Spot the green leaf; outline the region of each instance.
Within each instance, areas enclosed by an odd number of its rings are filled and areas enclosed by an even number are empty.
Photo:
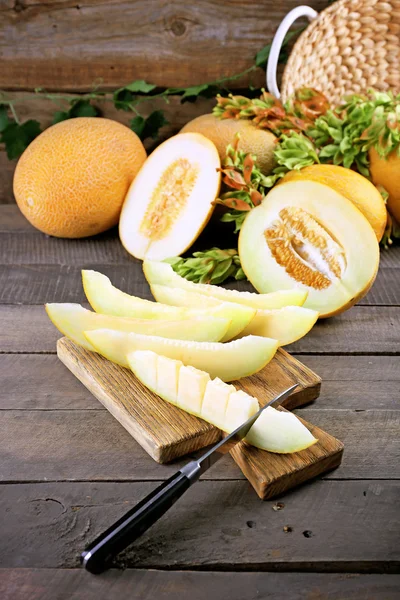
[[[137,80],[131,83],[130,83],[122,88],[120,89],[124,89],[134,93],[139,93],[146,94],[150,92],[156,88],[156,85],[147,83],[145,80]]]
[[[278,62],[282,64],[286,63],[288,58],[288,53],[286,47],[292,38],[299,36],[298,35],[306,28],[302,27],[288,32],[286,35],[282,44]],[[271,43],[269,43],[256,54],[255,59],[255,63],[257,67],[264,68],[266,67],[269,58],[271,47]]]
[[[18,158],[28,146],[41,132],[40,122],[33,120],[29,120],[24,123],[20,124],[13,122],[6,127],[0,134],[0,142],[5,144],[7,155],[10,160]]]
[[[8,106],[6,105],[0,105],[0,132],[4,131],[10,123],[11,122],[8,116]]]
[[[140,137],[143,140],[150,137],[153,139],[157,139],[159,132],[161,128],[169,123],[167,119],[165,118],[164,111],[160,110],[156,110],[151,113],[145,120],[144,128]]]
[[[52,124],[55,124],[61,122],[70,118],[69,111],[57,111],[54,115],[53,119]]]
[[[181,100],[182,103],[190,99],[194,100],[199,96],[204,94],[209,88],[209,84],[200,84],[202,85],[193,86],[186,88]]]
[[[144,117],[138,115],[132,119],[130,123],[130,127],[132,131],[138,135],[140,139],[145,139],[141,137],[145,127],[145,121]]]
[[[69,112],[70,118],[81,117],[97,117],[100,113],[99,109],[92,105],[89,100],[79,100],[74,102]]]

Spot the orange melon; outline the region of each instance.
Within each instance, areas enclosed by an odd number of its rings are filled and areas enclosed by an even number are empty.
[[[129,187],[146,158],[146,152],[138,136],[126,126],[108,119],[83,117],[61,122],[47,129],[31,143],[22,155],[17,165],[14,177],[14,194],[20,210],[32,225],[43,232],[56,237],[77,238],[98,234],[117,224],[124,199]]]
[[[400,223],[400,157],[397,149],[393,151],[386,157],[380,157],[377,151],[372,147],[369,151],[370,169],[372,180],[374,184],[383,186],[389,195],[387,202],[387,207],[391,215]]]
[[[221,161],[225,158],[227,145],[233,143],[236,134],[240,133],[240,141],[239,146],[240,150],[257,155],[257,165],[264,174],[269,174],[276,165],[273,153],[275,148],[276,138],[271,132],[257,128],[250,120],[240,119],[219,119],[212,114],[205,114],[194,119],[186,124],[181,131],[183,133],[190,132],[202,134],[214,143],[217,148]]]

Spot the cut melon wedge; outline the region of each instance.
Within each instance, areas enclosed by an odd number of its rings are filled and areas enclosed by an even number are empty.
[[[220,302],[209,304],[202,307],[190,309],[176,306],[167,306],[168,302],[164,305],[132,296],[114,287],[108,277],[95,271],[83,270],[82,275],[83,285],[86,296],[93,309],[99,313],[131,318],[175,320],[206,316],[211,317],[228,319],[230,323],[226,333],[220,341],[226,341],[235,337],[250,323],[255,314],[255,310],[249,307],[229,304],[225,305]]]
[[[260,206],[248,213],[239,236],[239,252],[242,268],[253,285],[261,294],[280,289],[291,289],[295,284],[308,293],[306,307],[319,311],[322,318],[342,312],[354,304],[368,291],[376,276],[379,263],[379,248],[376,236],[369,222],[349,200],[330,187],[314,181],[290,181],[272,189]]]
[[[277,410],[272,407],[267,407],[256,421],[250,430],[246,438],[246,442],[258,448],[272,452],[284,454],[298,452],[306,449],[313,445],[318,441],[293,413],[285,411]]]
[[[291,305],[300,306],[304,304],[307,296],[306,290],[298,289],[293,285],[291,289],[286,289],[267,294],[260,294],[226,289],[218,286],[191,282],[175,273],[171,265],[167,263],[148,260],[143,261],[143,268],[146,279],[150,285],[158,284],[170,287],[182,288],[191,292],[200,293],[204,295],[211,296],[222,301],[237,303],[257,309],[273,309]]]
[[[318,319],[319,312],[298,306],[289,306],[278,309],[264,310],[256,310],[255,316],[245,328],[241,330],[236,337],[242,337],[246,335],[257,335],[277,339],[280,346],[292,343],[307,334]],[[214,297],[189,291],[182,288],[173,288],[156,284],[150,286],[154,297],[158,301],[178,306],[195,307],[206,307],[229,306],[236,307],[241,305],[230,303],[224,303]],[[233,331],[230,326],[228,332]],[[228,311],[225,316],[229,317]]]
[[[139,380],[166,401],[185,410],[185,411],[203,419],[229,434],[239,427],[259,410],[258,400],[241,390],[237,391],[234,386],[226,384],[217,378],[211,380],[208,374],[192,367],[184,367],[180,361],[158,355],[151,351],[134,351],[128,355],[129,366]],[[249,431],[246,441],[262,449],[278,453],[291,453],[305,449],[318,442],[294,414],[267,407]],[[164,385],[164,381],[169,378],[172,372],[174,383],[169,392]],[[178,402],[175,386],[179,379]]]
[[[206,225],[214,209],[213,202],[219,193],[220,183],[220,159],[215,145],[203,135],[195,133],[183,133],[170,138],[154,150],[144,163],[128,191],[121,213],[119,231],[121,242],[129,253],[138,258],[162,259],[180,254],[190,247]]]
[[[104,315],[89,311],[78,304],[68,303],[54,303],[45,305],[48,316],[59,331],[75,342],[89,350],[95,351],[84,335],[83,331],[88,330],[107,328],[128,333],[133,332],[149,335],[186,340],[205,341],[213,342],[221,340],[225,335],[230,323],[228,319],[209,317],[198,317],[176,321],[169,320],[159,321],[144,319],[133,319]]]
[[[207,372],[213,378],[218,377],[224,381],[229,381],[238,379],[260,371],[274,356],[278,346],[278,342],[272,339],[255,336],[247,336],[241,339],[224,344],[216,342],[198,342],[168,339],[156,336],[149,336],[133,333],[125,333],[108,329],[100,329],[92,331],[85,331],[85,335],[96,351],[110,360],[125,367],[128,366],[127,355],[136,350],[150,350],[176,360],[180,360],[186,365],[190,365]]]
[[[258,310],[255,317],[245,329],[237,336],[253,335],[262,336],[277,339],[280,346],[290,344],[302,338],[312,329],[318,318],[319,314],[317,311],[297,306],[288,306],[280,309],[270,310]]]

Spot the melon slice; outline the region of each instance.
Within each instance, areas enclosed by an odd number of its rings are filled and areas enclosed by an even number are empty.
[[[313,445],[318,441],[293,413],[285,411],[277,410],[272,407],[267,407],[261,414],[252,427],[246,437],[246,442],[258,448],[276,453],[292,453],[301,451]]]
[[[133,319],[99,314],[89,311],[78,304],[68,303],[45,304],[46,311],[53,324],[67,337],[89,350],[94,351],[93,347],[82,333],[87,330],[107,328],[128,333],[133,332],[149,335],[186,340],[205,341],[219,341],[224,337],[230,323],[228,319],[209,317],[198,317],[176,321],[171,320],[159,321],[144,319]]]
[[[235,387],[227,384],[218,379],[210,379],[208,374],[191,367],[182,366],[181,362],[162,356],[150,351],[133,351],[127,358],[131,369],[138,379],[164,400],[183,409],[188,412],[203,419],[229,434],[256,413],[259,409],[258,400],[241,390],[236,391]],[[262,449],[280,453],[288,453],[300,451],[318,442],[294,414],[267,407],[249,431],[246,441]],[[173,379],[175,383],[169,392],[163,384],[164,380],[169,378],[171,373],[174,373]],[[178,404],[176,394],[176,383],[178,377],[179,381]]]
[[[167,301],[165,305],[131,296],[114,287],[109,278],[102,274],[91,270],[82,270],[82,277],[84,290],[90,304],[95,311],[104,314],[134,318],[173,320],[185,319],[203,316],[228,319],[230,322],[226,333],[220,341],[226,341],[238,335],[250,322],[255,314],[255,310],[248,307],[219,302],[209,305],[189,310],[183,306],[167,306]]]
[[[128,366],[127,355],[136,350],[151,350],[159,354],[181,361],[186,365],[190,365],[207,372],[212,377],[218,377],[224,381],[236,380],[259,371],[273,358],[278,346],[277,340],[255,336],[249,336],[224,344],[216,342],[199,342],[169,339],[156,336],[150,336],[133,333],[128,333],[107,329],[100,329],[92,331],[85,331],[85,335],[90,343],[95,347],[96,351],[110,360],[123,366]]]
[[[291,289],[296,285],[308,292],[306,307],[319,311],[321,317],[331,316],[349,308],[368,291],[375,279],[379,263],[379,248],[376,236],[369,222],[349,200],[328,186],[312,181],[290,181],[271,190],[261,205],[249,212],[242,227],[239,238],[239,252],[242,266],[249,280],[260,293],[268,293],[278,289]]]
[[[280,309],[266,310],[258,310],[255,317],[245,329],[241,331],[238,337],[249,335],[265,336],[266,337],[277,339],[280,346],[290,344],[304,337],[312,328],[318,319],[319,314],[317,311],[297,306],[288,306]]]
[[[195,133],[183,133],[172,137],[159,146],[146,160],[128,191],[121,213],[119,231],[121,242],[129,253],[138,258],[147,258],[159,260],[172,256],[179,255],[192,245],[210,218],[214,207],[213,202],[219,193],[220,183],[220,159],[215,145],[203,135]]]
[[[182,288],[189,291],[213,297],[223,301],[241,304],[247,306],[257,309],[272,309],[290,305],[302,306],[307,298],[307,290],[297,289],[293,283],[292,289],[286,289],[267,294],[260,294],[226,289],[218,286],[191,282],[175,273],[171,265],[167,263],[148,260],[143,261],[143,268],[146,279],[150,285],[158,284],[170,287]]]
[[[299,306],[288,306],[279,309],[263,310],[259,309],[255,311],[255,316],[246,327],[242,329],[236,337],[242,337],[246,335],[257,335],[277,339],[280,346],[292,343],[307,334],[318,319],[319,312]],[[224,303],[216,298],[199,293],[188,291],[182,288],[172,288],[154,283],[151,287],[152,294],[158,301],[178,306],[195,307],[214,307],[228,304],[233,307],[239,305],[232,303]],[[225,341],[228,334],[233,330],[231,325],[226,336],[220,341]],[[227,318],[230,313],[226,313]]]

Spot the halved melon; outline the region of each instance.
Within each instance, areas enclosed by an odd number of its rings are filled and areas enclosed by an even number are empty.
[[[75,342],[89,350],[94,351],[94,347],[89,343],[83,332],[87,330],[106,328],[128,333],[133,332],[149,335],[156,335],[160,337],[199,341],[219,341],[224,337],[230,324],[229,319],[210,317],[197,317],[177,321],[169,320],[157,320],[125,318],[116,316],[103,315],[89,311],[78,304],[68,303],[51,303],[45,305],[46,311],[53,324],[65,335]]]
[[[219,193],[220,183],[220,159],[215,145],[203,135],[195,133],[182,133],[170,138],[158,147],[146,160],[128,191],[121,213],[119,231],[121,242],[129,253],[138,258],[162,259],[172,256],[179,255],[192,245],[207,223],[214,208],[213,202]]]
[[[224,318],[230,321],[227,332],[220,341],[226,341],[238,335],[251,321],[255,314],[255,310],[248,307],[219,302],[215,304],[192,310],[175,306],[167,306],[168,302],[164,305],[129,295],[114,287],[108,277],[95,271],[83,270],[82,275],[84,291],[90,304],[95,311],[100,313],[131,318],[174,320],[206,317]]]
[[[277,410],[272,407],[267,407],[261,414],[252,427],[246,437],[246,442],[261,449],[276,453],[292,453],[301,451],[319,442],[295,415],[287,411]]]
[[[100,329],[92,331],[85,331],[85,335],[90,343],[95,347],[96,351],[110,360],[123,366],[128,366],[127,355],[136,350],[149,350],[176,360],[181,360],[183,364],[190,365],[207,372],[212,377],[218,377],[224,381],[236,380],[259,371],[273,358],[278,346],[277,340],[255,336],[247,336],[239,340],[226,343],[199,342],[169,339],[156,336],[150,336],[133,333],[125,333],[108,329]]]
[[[292,343],[307,334],[318,319],[319,313],[313,310],[297,306],[288,306],[279,309],[263,310],[259,309],[255,312],[255,316],[245,328],[241,330],[236,337],[242,337],[246,335],[257,335],[277,339],[280,346]],[[188,291],[182,288],[172,288],[154,283],[151,287],[152,294],[158,301],[179,306],[203,307],[230,306],[241,306],[233,303],[225,303],[216,298],[199,293]],[[226,337],[220,341],[225,341]]]
[[[306,307],[319,311],[322,318],[340,313],[350,307],[368,291],[376,276],[379,263],[379,248],[376,236],[369,222],[349,200],[328,186],[312,181],[292,181],[272,189],[261,205],[249,212],[242,227],[239,238],[239,251],[242,267],[250,281],[260,293],[267,293],[279,289],[292,289],[295,285],[308,292]]]
[[[258,400],[241,390],[237,391],[234,386],[226,384],[217,378],[211,380],[208,374],[192,367],[186,367],[179,361],[162,356],[150,351],[135,351],[127,355],[129,365],[138,379],[163,399],[208,422],[228,433],[234,430],[246,421],[259,410]],[[247,434],[246,442],[268,451],[280,453],[288,453],[300,451],[318,442],[294,414],[267,407]],[[173,382],[169,388],[164,387],[166,379]]]
[[[291,305],[301,306],[305,302],[307,295],[306,290],[296,288],[294,285],[292,289],[285,289],[267,294],[260,294],[227,289],[218,286],[191,282],[175,273],[171,265],[167,263],[148,260],[143,261],[143,268],[146,279],[150,285],[158,284],[170,287],[182,288],[189,291],[213,297],[223,301],[237,303],[257,309],[273,309]],[[259,260],[257,256],[255,260]]]

